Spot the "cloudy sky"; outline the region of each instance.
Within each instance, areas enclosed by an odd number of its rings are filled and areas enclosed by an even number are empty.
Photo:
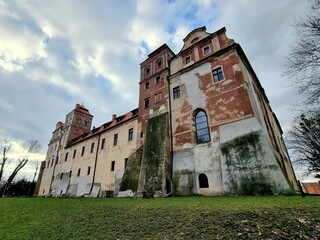
[[[164,0],[111,0],[107,1],[99,0],[94,1],[78,0],[0,0],[0,138],[14,138],[19,140],[36,139],[40,141],[43,147],[41,152],[46,153],[46,147],[57,122],[64,121],[65,115],[73,109],[76,103],[83,103],[94,116],[93,125],[98,126],[110,120],[113,113],[119,115],[138,107],[139,64],[147,58],[148,53],[165,43],[176,53],[181,49],[184,37],[195,28],[206,25],[208,33],[226,27],[228,37],[233,39],[242,46],[264,88],[272,107],[285,131],[294,113],[293,109],[299,98],[288,86],[286,79],[282,74],[286,55],[295,38],[295,33],[291,25],[297,16],[303,16],[307,9],[308,2],[296,0]]]

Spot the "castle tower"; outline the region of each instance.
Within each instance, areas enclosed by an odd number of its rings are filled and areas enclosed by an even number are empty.
[[[90,114],[89,110],[82,105],[78,104],[76,104],[75,109],[70,112],[70,113],[66,115],[65,124],[66,142],[65,140],[64,146],[68,145],[72,139],[73,139],[81,135],[86,132],[89,132],[91,128],[92,121],[93,115]]]
[[[139,87],[139,116],[138,121],[141,122],[141,138],[145,137],[147,126],[147,122],[150,117],[158,115],[160,113],[168,111],[167,101],[168,95],[167,77],[169,73],[168,60],[170,60],[174,55],[173,51],[165,44],[163,45],[148,55],[148,57],[145,61],[140,64],[141,73]]]

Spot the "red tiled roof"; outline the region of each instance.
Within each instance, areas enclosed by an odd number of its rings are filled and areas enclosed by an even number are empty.
[[[316,195],[320,195],[320,181],[318,182],[308,182],[302,183],[303,186],[307,193],[310,194]]]
[[[138,115],[138,108],[137,108],[125,114],[118,117],[117,117],[111,121],[108,122],[98,127],[94,128],[89,132],[85,133],[78,137],[74,139],[70,142],[68,146],[70,146],[80,142],[91,137],[101,133],[112,128],[122,124],[123,123],[127,121],[137,117]]]

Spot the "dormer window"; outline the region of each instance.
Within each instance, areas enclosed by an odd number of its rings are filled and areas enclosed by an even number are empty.
[[[188,55],[185,59],[186,64],[189,64],[191,61],[191,57],[189,56]]]

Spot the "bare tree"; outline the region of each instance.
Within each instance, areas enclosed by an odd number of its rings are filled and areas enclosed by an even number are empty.
[[[320,99],[320,27],[320,0],[309,0],[310,4],[308,13],[305,17],[301,17],[295,21],[294,26],[297,34],[297,38],[295,44],[291,48],[289,55],[287,59],[285,74],[294,87],[297,89],[300,94],[304,95],[305,98],[304,105],[319,107]]]
[[[13,181],[15,177],[22,168],[26,165],[29,160],[28,158],[28,154],[33,153],[39,152],[41,146],[39,142],[36,140],[28,140],[23,143],[23,148],[25,152],[26,155],[18,159],[18,163],[14,169],[9,176],[5,183],[0,189],[0,197],[2,197],[5,193],[6,186],[7,186]],[[5,167],[8,163],[7,153],[8,153],[12,146],[12,142],[5,140],[5,144],[6,142],[8,144],[3,147],[3,159],[1,166],[1,178],[3,175]]]
[[[320,112],[310,112],[306,114],[303,114],[295,119],[292,127],[289,132],[287,141],[290,149],[294,151],[294,162],[298,165],[307,166],[309,173],[315,173],[317,178],[320,178]]]

